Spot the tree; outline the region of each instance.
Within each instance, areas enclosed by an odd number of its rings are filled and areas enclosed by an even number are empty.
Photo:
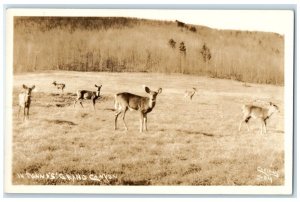
[[[179,48],[181,54],[186,55],[186,47],[184,43],[185,42],[181,42]]]
[[[176,46],[176,42],[172,39],[170,39],[168,43],[169,43],[170,47],[174,49]]]
[[[180,53],[180,59],[179,66],[180,64],[179,68],[182,74],[184,73],[184,68],[186,64],[186,47],[184,43],[185,42],[181,42],[179,47]]]
[[[209,62],[211,59],[212,58],[210,50],[206,45],[205,43],[202,47],[201,51],[200,52],[204,61],[205,62]]]
[[[190,31],[194,32],[198,31],[195,29],[197,28],[193,26],[189,28]]]

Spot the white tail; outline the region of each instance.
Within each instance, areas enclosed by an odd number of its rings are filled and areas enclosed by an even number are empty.
[[[95,84],[95,86],[97,89],[97,91],[80,90],[77,91],[77,97],[74,102],[74,109],[77,102],[78,100],[79,102],[83,109],[82,100],[92,100],[92,102],[94,110],[95,110],[95,106],[96,98],[97,100],[100,96],[100,92],[102,85],[99,86]]]
[[[58,89],[62,89],[61,90],[63,94],[63,91],[66,86],[64,83],[56,83],[56,82],[55,80],[52,84]]]
[[[267,133],[266,124],[266,122],[274,113],[279,111],[279,107],[274,104],[270,102],[268,107],[266,108],[253,105],[252,104],[248,105],[243,105],[242,110],[243,115],[243,119],[240,124],[239,127],[239,132],[241,129],[241,127],[243,123],[245,123],[247,127],[247,128],[249,132],[248,122],[251,118],[258,119],[261,121],[261,135],[263,132],[263,127],[264,129],[264,133]]]
[[[35,85],[34,85],[30,88],[23,84],[23,86],[22,86],[24,90],[23,92],[19,94],[19,105],[18,118],[21,110],[22,108],[24,113],[23,120],[24,122],[24,120],[29,118],[29,112],[31,101],[31,93],[32,91],[35,87]]]
[[[189,98],[190,98],[191,101],[192,99],[195,94],[197,90],[196,88],[191,88],[193,89],[187,90],[186,89],[185,93],[184,97]]]
[[[147,131],[147,114],[152,111],[155,106],[156,102],[156,96],[162,92],[162,88],[160,88],[156,91],[152,91],[147,87],[145,85],[145,90],[149,95],[148,97],[144,97],[137,95],[125,92],[116,94],[115,97],[115,110],[117,111],[115,115],[115,131],[117,128],[117,120],[119,115],[123,112],[123,117],[122,117],[125,129],[128,130],[125,120],[125,115],[128,109],[133,110],[139,111],[141,116],[140,117],[140,132],[143,132],[145,126],[145,130]]]

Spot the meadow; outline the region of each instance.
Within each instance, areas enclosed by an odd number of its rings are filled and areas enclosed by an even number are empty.
[[[239,81],[181,74],[118,72],[43,71],[39,72],[15,73],[13,80],[13,140],[12,144],[13,150],[12,168],[13,184],[58,185],[62,184],[93,185],[257,185],[284,185],[284,94],[283,87],[263,84],[246,84]],[[148,116],[148,132],[139,133],[139,114],[135,112],[128,112],[126,118],[129,131],[125,131],[120,118],[118,130],[114,130],[113,94],[120,92],[129,92],[141,95],[146,95],[142,84],[148,85],[152,91],[162,87],[162,92],[157,98],[157,103],[154,109]],[[273,102],[279,106],[280,112],[274,115],[268,122],[268,133],[260,135],[260,126],[257,120],[249,120],[250,132],[244,126],[239,133],[238,126],[242,118],[241,106],[256,99]],[[24,122],[18,115],[17,95],[22,89],[22,84],[37,86],[32,95],[32,102],[30,110],[30,119]],[[95,90],[94,84],[102,84],[101,97],[97,102],[95,112],[90,101],[84,102],[84,109],[78,103],[74,109],[73,104],[78,89]],[[61,178],[49,179],[41,178],[29,179],[25,173],[38,174],[55,173],[86,176],[114,175],[110,180],[70,180]],[[275,177],[271,181],[258,179],[258,168],[269,169],[279,174]],[[196,87],[198,91],[192,100],[185,99],[183,95],[186,88]],[[51,84],[54,80],[66,83],[66,88],[63,95]],[[25,177],[20,177],[23,173]]]

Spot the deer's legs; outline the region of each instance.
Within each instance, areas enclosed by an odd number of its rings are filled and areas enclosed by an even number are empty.
[[[264,124],[262,119],[261,122],[261,129],[260,134],[263,134],[263,126]]]
[[[115,115],[115,130],[117,130],[117,121],[118,117],[121,113],[121,111],[118,111]]]
[[[240,131],[243,123],[245,123],[247,127],[247,130],[250,131],[248,124],[248,122],[251,117],[252,116],[246,116],[248,117],[244,117],[244,118],[240,123],[239,127],[239,131]]]
[[[265,133],[267,133],[266,122],[266,120],[264,120],[264,123]]]
[[[97,101],[93,99],[92,101],[94,110],[95,110],[95,101]]]
[[[143,117],[144,125],[145,131],[147,131],[147,117],[146,113]]]
[[[29,106],[27,109],[27,114],[26,112],[27,118],[28,120],[29,118]]]
[[[239,125],[239,132],[241,129],[242,125],[244,121],[245,120],[242,120]]]
[[[140,132],[144,132],[143,131],[145,127],[145,131],[147,131],[147,115],[142,113],[140,115]]]
[[[26,107],[24,107],[23,116],[24,114],[23,119],[23,121],[25,121],[26,113],[25,109],[26,111]]]
[[[267,133],[266,126],[266,121],[262,119],[261,122],[261,134],[266,133]]]
[[[125,116],[128,109],[129,108],[125,108],[123,113],[123,117],[122,118],[124,126],[127,132],[128,129],[125,121]]]
[[[78,99],[75,99],[74,104],[74,109],[76,104],[78,100]]]
[[[20,106],[19,105],[18,116],[17,116],[19,119],[19,115],[22,107]]]
[[[79,100],[79,102],[82,107],[83,108],[84,108],[82,103],[82,99],[78,98],[76,98],[74,102],[74,109],[76,104]]]
[[[141,112],[140,117],[140,132],[143,132],[143,114]]]
[[[248,122],[246,122],[247,129],[248,133],[250,130],[248,124]]]

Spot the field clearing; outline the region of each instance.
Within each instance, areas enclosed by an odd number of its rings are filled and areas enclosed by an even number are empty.
[[[284,88],[279,86],[252,84],[245,85],[241,82],[203,77],[173,74],[139,73],[110,73],[51,71],[47,72],[15,74],[13,84],[13,177],[13,184],[69,184],[92,185],[106,184],[119,185],[284,185]],[[129,131],[125,131],[119,117],[119,129],[114,132],[113,94],[125,91],[141,95],[146,95],[142,84],[148,85],[152,91],[162,87],[162,93],[158,95],[156,106],[148,116],[148,132],[139,133],[139,113],[130,111],[125,115]],[[240,133],[237,129],[242,117],[241,110],[241,105],[256,99],[273,102],[280,107],[280,113],[273,115],[267,124],[268,133],[261,136],[259,120],[249,120],[250,132],[245,125]],[[112,180],[88,181],[90,180],[36,179],[20,178],[18,174],[27,173],[52,173],[79,174],[88,176],[93,175],[109,174],[118,176]],[[17,97],[23,83],[28,86],[36,85],[36,89],[32,94],[32,102],[30,110],[30,119],[24,123],[21,118],[17,118],[18,106]],[[96,90],[94,84],[102,84],[101,94],[102,98],[97,101],[95,113],[90,100],[83,103],[84,109],[78,104],[73,109],[73,102],[77,89]],[[275,171],[279,174],[279,178],[273,178],[272,182],[257,180],[258,167],[269,169]],[[184,90],[195,86],[198,90],[192,101],[184,98]],[[67,83],[64,95],[51,84],[54,81]]]

